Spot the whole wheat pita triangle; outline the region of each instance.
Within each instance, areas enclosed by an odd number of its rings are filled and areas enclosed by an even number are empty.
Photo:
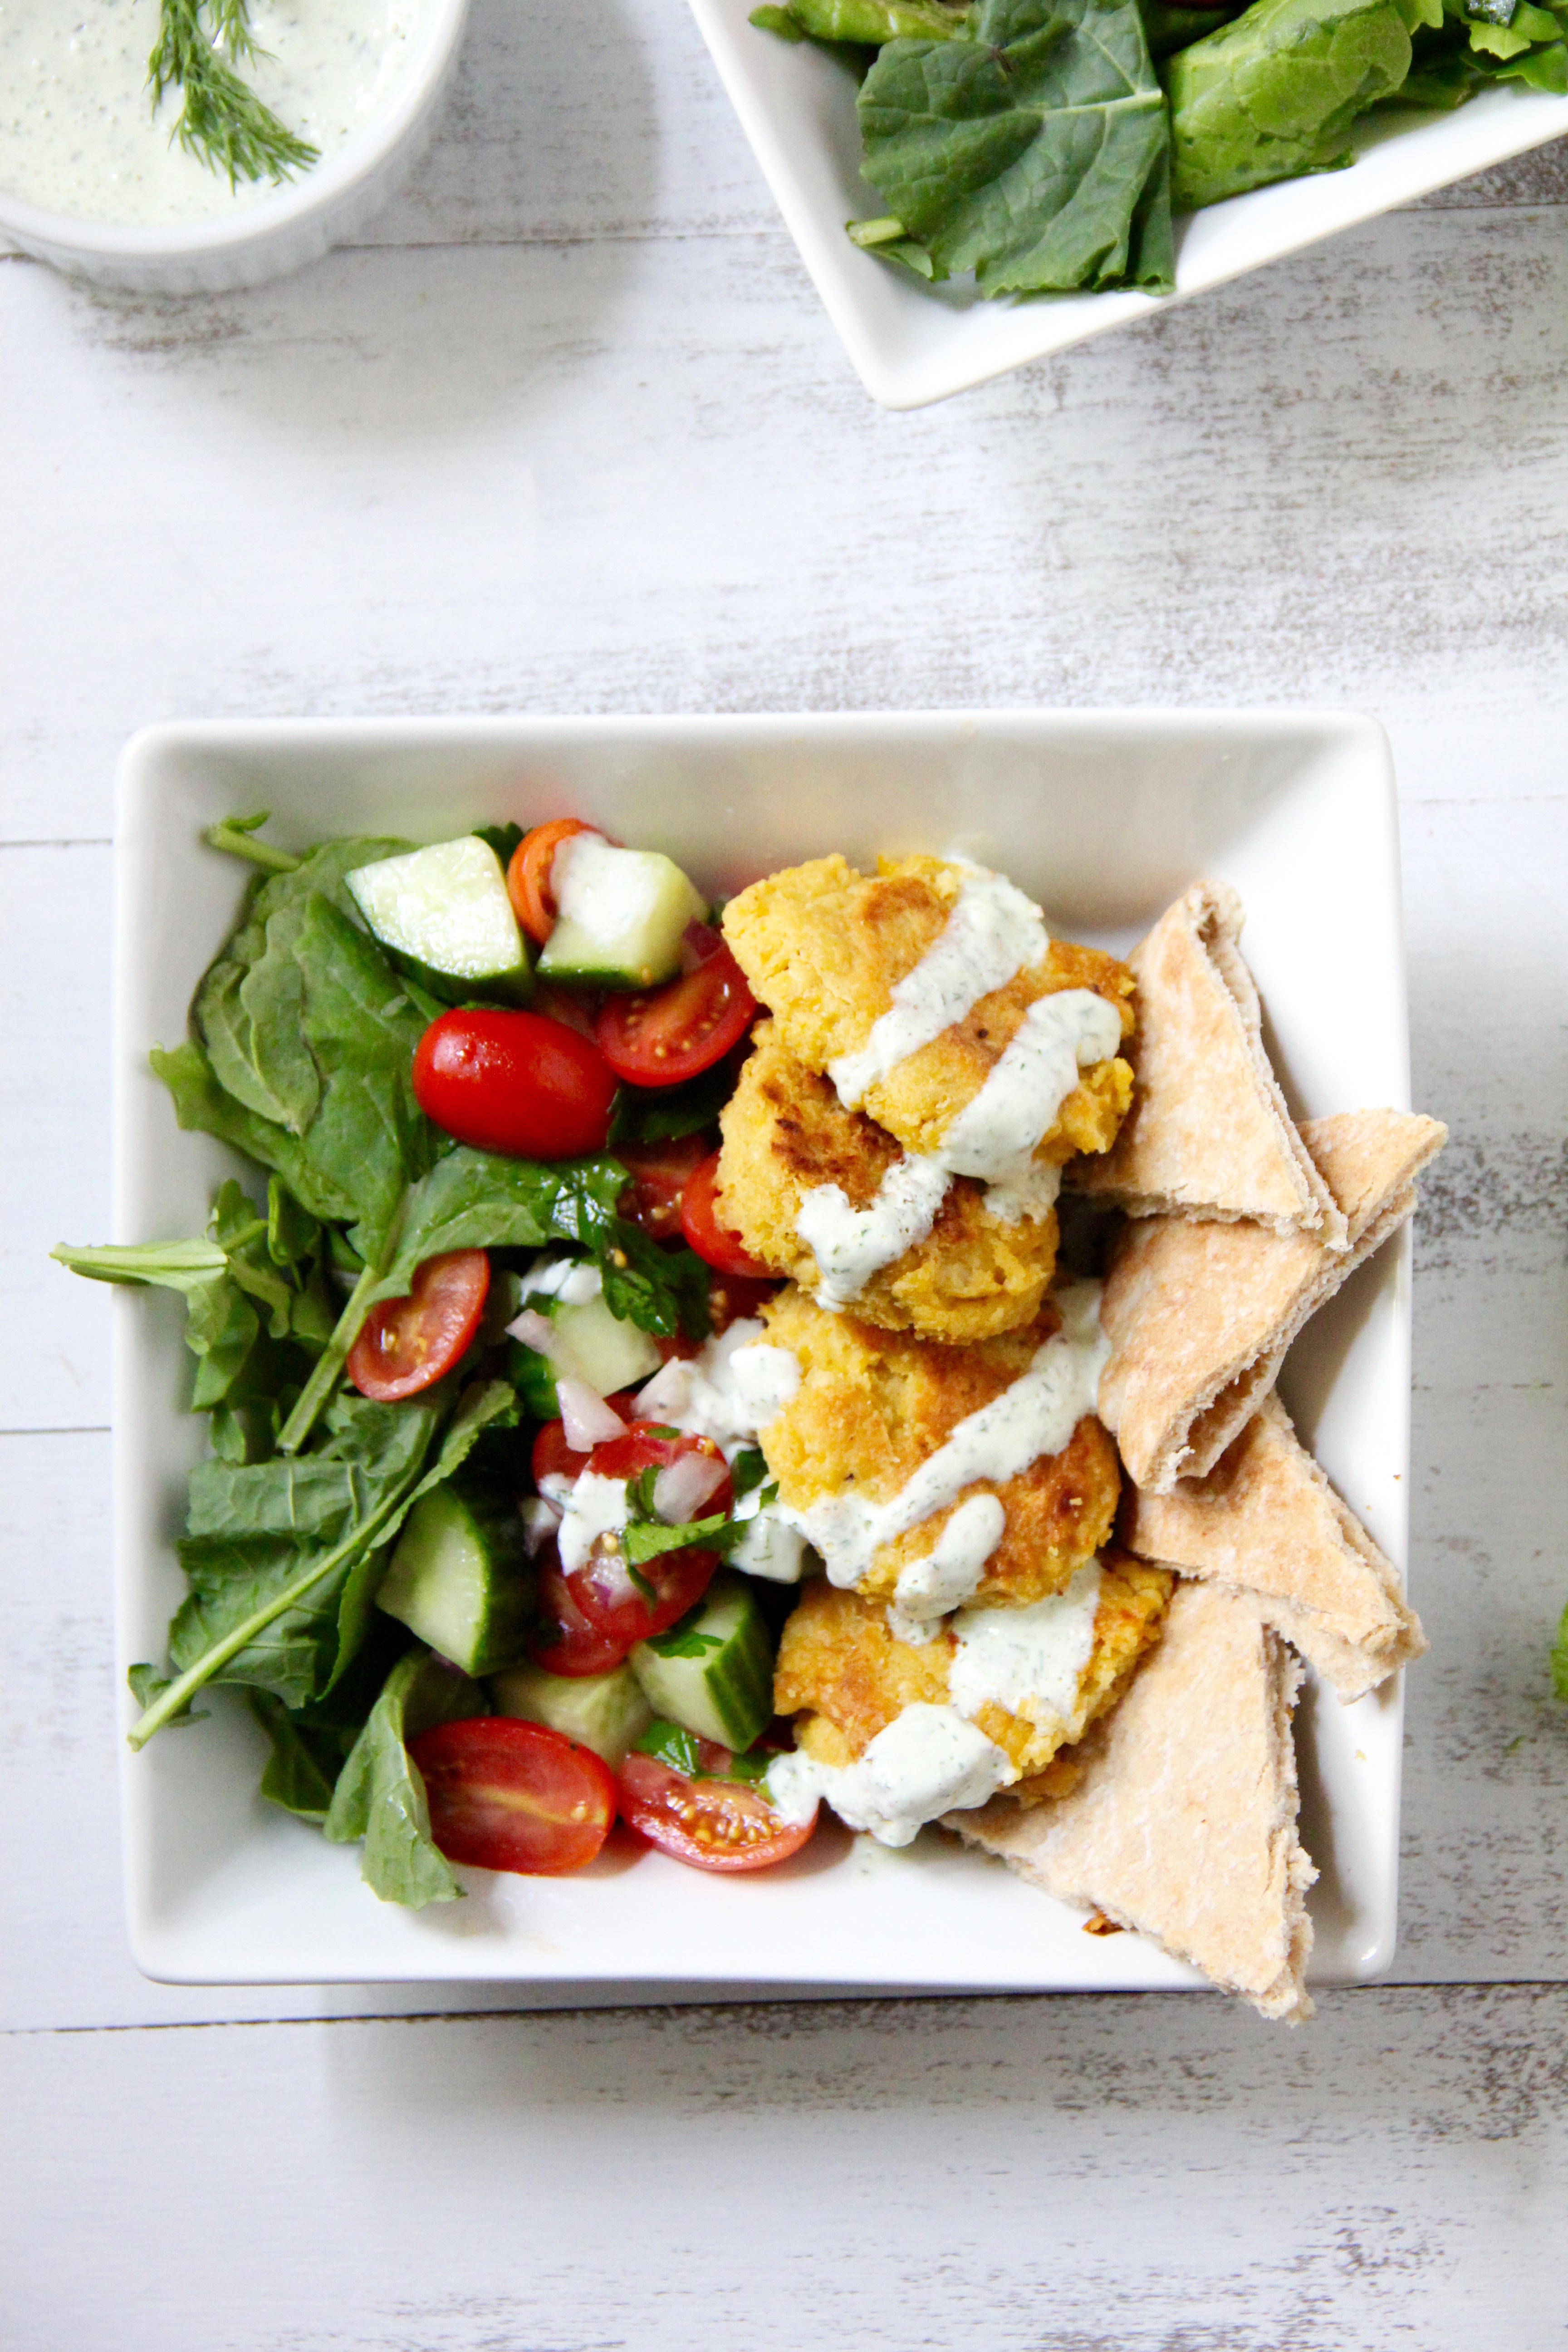
[[[1200,881],[1175,901],[1128,961],[1137,979],[1137,1029],[1127,1048],[1136,1077],[1131,1108],[1110,1152],[1073,1162],[1067,1180],[1071,1187],[1121,1206],[1134,1217],[1181,1211],[1214,1219],[1251,1218],[1279,1233],[1311,1232],[1331,1248],[1344,1245],[1344,1219],[1298,1135],[1264,1048],[1258,992],[1237,945],[1245,914],[1238,895],[1223,884]]]
[[[1164,1216],[1131,1222],[1123,1234],[1101,1298],[1101,1322],[1111,1346],[1098,1391],[1100,1417],[1115,1434],[1123,1462],[1138,1486],[1152,1494],[1168,1494],[1179,1477],[1205,1476],[1272,1388],[1286,1350],[1310,1315],[1410,1216],[1415,1205],[1415,1178],[1442,1147],[1447,1130],[1436,1119],[1391,1110],[1363,1110],[1305,1123],[1301,1136],[1345,1214],[1348,1248],[1331,1252],[1310,1234],[1279,1234],[1256,1223]]]
[[[1119,1531],[1126,1548],[1146,1559],[1254,1593],[1267,1622],[1294,1644],[1348,1705],[1428,1647],[1418,1620],[1404,1600],[1397,1574],[1300,1443],[1282,1403],[1270,1394],[1205,1479],[1182,1480],[1168,1496],[1152,1496],[1131,1486],[1124,1491]]]
[[[1313,2013],[1302,1976],[1313,1937],[1304,1896],[1317,1872],[1298,1840],[1298,1783],[1290,1719],[1303,1669],[1261,1618],[1255,1600],[1214,1584],[1178,1584],[1161,1643],[1116,1710],[1074,1752],[1085,1768],[1072,1792],[1026,1810],[1000,1797],[977,1812],[949,1814],[944,1824],[1060,1902],[1104,1914],[1250,2000],[1265,2016],[1300,2021]]]

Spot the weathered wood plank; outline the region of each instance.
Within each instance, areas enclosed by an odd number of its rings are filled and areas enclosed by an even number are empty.
[[[1306,699],[1366,704],[1438,747],[1454,791],[1558,789],[1568,432],[1557,392],[1568,363],[1568,255],[1552,214],[1404,214],[931,412],[887,417],[851,383],[813,292],[782,236],[339,256],[280,287],[211,303],[152,307],[89,296],[28,265],[0,268],[0,500],[14,556],[0,655],[0,705],[8,713],[7,838],[106,835],[112,758],[130,726],[171,712],[928,706],[942,702]]]
[[[199,2339],[235,2352],[489,2352],[524,2346],[671,2352],[768,2337],[864,2351],[963,2343],[1003,2352],[1471,2352],[1479,2342],[1542,2348],[1562,2342],[1561,2224],[1568,2182],[1568,1990],[1345,1994],[1295,2036],[1218,2006],[1154,1997],[675,2012],[20,2038],[8,2047],[7,2339],[26,2352],[68,2341],[146,2352]],[[66,2260],[89,2213],[93,2258]]]

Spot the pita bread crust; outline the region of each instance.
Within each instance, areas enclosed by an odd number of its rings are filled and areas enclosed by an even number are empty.
[[[1181,1481],[1171,1495],[1158,1497],[1130,1487],[1123,1498],[1120,1539],[1140,1558],[1257,1595],[1265,1619],[1310,1662],[1348,1705],[1428,1648],[1418,1619],[1405,1601],[1396,1572],[1302,1446],[1279,1398],[1270,1394],[1205,1479]]]
[[[1173,905],[1129,960],[1138,982],[1138,1027],[1127,1052],[1135,1070],[1132,1106],[1109,1153],[1075,1161],[1068,1181],[1077,1189],[1116,1203],[1136,1217],[1184,1211],[1215,1220],[1252,1219],[1280,1234],[1312,1232],[1330,1248],[1344,1244],[1343,1217],[1297,1133],[1264,1048],[1258,992],[1237,944],[1245,918],[1239,896],[1224,884],[1200,881]]]
[[[1087,1765],[1073,1792],[1025,1811],[994,1800],[979,1812],[949,1814],[944,1824],[1058,1900],[1111,1917],[1247,2000],[1266,2016],[1298,2022],[1313,2014],[1302,1977],[1313,1937],[1304,1895],[1318,1873],[1300,1844],[1291,1716],[1303,1669],[1262,1620],[1255,1599],[1209,1583],[1181,1583],[1173,1597],[1163,1641],[1117,1709],[1077,1750]]]
[[[1308,1122],[1300,1133],[1345,1213],[1348,1247],[1332,1252],[1309,1234],[1280,1234],[1261,1224],[1163,1216],[1134,1222],[1126,1232],[1104,1289],[1100,1321],[1112,1344],[1099,1391],[1100,1417],[1116,1435],[1122,1459],[1137,1486],[1153,1495],[1170,1494],[1179,1477],[1206,1476],[1272,1388],[1286,1350],[1310,1315],[1410,1216],[1416,1203],[1414,1178],[1440,1150],[1447,1132],[1438,1120],[1390,1110],[1366,1110]]]

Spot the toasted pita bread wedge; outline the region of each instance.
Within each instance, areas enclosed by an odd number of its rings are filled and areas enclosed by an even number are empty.
[[[1140,1933],[1248,2000],[1267,2017],[1300,2021],[1313,2014],[1302,1977],[1313,1937],[1304,1895],[1318,1873],[1300,1844],[1291,1716],[1303,1669],[1260,1616],[1256,1600],[1214,1584],[1179,1583],[1167,1613],[1164,1638],[1116,1710],[1074,1750],[1086,1766],[1072,1792],[1024,1811],[997,1799],[976,1813],[950,1813],[943,1823],[1047,1894]]]
[[[1245,913],[1236,891],[1222,884],[1200,881],[1173,905],[1129,960],[1137,981],[1138,1029],[1125,1050],[1135,1070],[1131,1108],[1109,1152],[1073,1162],[1068,1183],[1139,1217],[1181,1212],[1217,1220],[1251,1219],[1279,1234],[1311,1233],[1331,1250],[1345,1245],[1345,1219],[1297,1133],[1265,1050],[1257,988],[1237,945]]]
[[[1364,1695],[1428,1647],[1418,1619],[1404,1601],[1397,1574],[1300,1443],[1279,1398],[1270,1394],[1205,1478],[1181,1481],[1170,1496],[1152,1496],[1131,1487],[1124,1493],[1120,1536],[1128,1549],[1147,1560],[1249,1591],[1258,1598],[1264,1618],[1314,1665],[1345,1705]]]
[[[1122,1460],[1137,1485],[1152,1495],[1169,1495],[1179,1477],[1205,1477],[1272,1388],[1286,1350],[1310,1315],[1412,1214],[1415,1202],[1415,1178],[1442,1147],[1447,1130],[1433,1118],[1389,1110],[1365,1110],[1308,1122],[1301,1136],[1345,1216],[1348,1247],[1333,1252],[1310,1234],[1279,1234],[1261,1224],[1163,1216],[1135,1221],[1127,1227],[1106,1285],[1100,1319],[1112,1344],[1098,1392],[1100,1418],[1116,1434]]]

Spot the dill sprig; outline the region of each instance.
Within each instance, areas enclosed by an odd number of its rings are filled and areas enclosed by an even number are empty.
[[[249,28],[248,0],[161,0],[160,36],[149,60],[149,82],[154,113],[167,89],[177,88],[183,94],[182,110],[172,134],[189,153],[227,177],[230,186],[268,176],[276,184],[319,161],[320,150],[287,129],[217,51],[219,43],[238,62],[252,63],[264,55]]]

